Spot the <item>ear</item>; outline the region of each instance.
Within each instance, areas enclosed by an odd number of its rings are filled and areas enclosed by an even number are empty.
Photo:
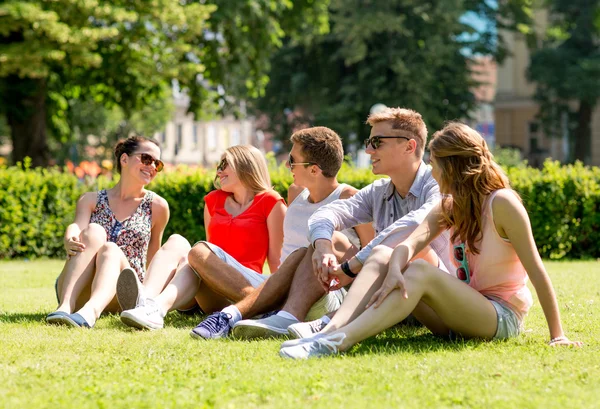
[[[120,158],[120,162],[121,166],[122,167],[128,163],[129,158],[128,154],[124,153],[123,153]]]
[[[411,139],[407,141],[406,148],[406,152],[412,154],[416,153],[417,147],[417,141],[413,139]]]

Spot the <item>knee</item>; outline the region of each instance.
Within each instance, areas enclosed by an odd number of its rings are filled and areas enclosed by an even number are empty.
[[[104,257],[119,256],[121,252],[120,248],[114,243],[112,242],[107,242],[102,245],[98,252],[98,256],[100,257]]]
[[[430,264],[426,261],[421,259],[418,259],[411,262],[404,272],[404,278],[406,282],[418,282],[422,284],[425,284],[430,281],[435,277],[437,269]]]
[[[174,253],[174,255],[181,257],[186,255],[190,251],[191,247],[187,239],[182,236],[178,234],[172,234],[167,241],[162,247],[163,250]]]
[[[85,239],[88,244],[100,246],[107,242],[107,237],[105,229],[100,225],[96,223],[91,223],[82,231],[81,236],[82,240]]]
[[[197,271],[202,269],[202,268],[206,263],[209,256],[213,253],[210,249],[206,244],[202,243],[198,243],[189,251],[188,256],[188,261],[191,266]]]

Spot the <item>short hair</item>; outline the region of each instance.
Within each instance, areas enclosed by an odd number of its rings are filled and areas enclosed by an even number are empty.
[[[156,140],[137,135],[126,138],[118,142],[114,149],[114,156],[115,156],[117,172],[120,174],[122,169],[120,160],[121,156],[125,153],[129,156],[135,152],[141,143],[146,142],[150,142],[156,145],[160,150],[160,144]]]
[[[393,129],[403,130],[408,132],[413,135],[417,145],[417,149],[416,150],[418,157],[422,158],[427,140],[427,128],[420,113],[410,109],[397,107],[398,108],[387,108],[379,112],[370,114],[367,119],[367,123],[373,127],[376,123],[391,121]]]
[[[270,177],[267,164],[263,154],[256,148],[250,145],[236,145],[226,149],[223,156],[238,178],[243,185],[256,194],[272,189]],[[216,188],[220,189],[219,179],[216,176],[214,184]]]
[[[329,128],[320,126],[303,129],[296,132],[290,138],[291,142],[299,144],[307,162],[313,162],[318,165],[325,177],[330,178],[336,177],[342,165],[344,156],[342,143],[338,134]]]

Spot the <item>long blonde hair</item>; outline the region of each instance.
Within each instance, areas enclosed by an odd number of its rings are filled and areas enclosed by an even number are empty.
[[[495,161],[485,141],[478,132],[466,125],[458,122],[451,122],[434,134],[429,144],[431,154],[440,170],[440,191],[451,195],[444,195],[442,201],[443,216],[446,225],[455,229],[451,238],[452,242],[458,237],[474,253],[479,253],[476,243],[481,240],[482,222],[482,208],[485,200],[492,191],[504,188],[510,188],[509,180],[501,168]]]
[[[256,148],[250,145],[236,145],[226,149],[222,157],[226,160],[228,164],[235,172],[237,177],[244,186],[256,194],[262,192],[267,191],[272,189],[271,183],[266,160],[260,151]],[[219,177],[215,177],[214,185],[218,189],[220,189]]]

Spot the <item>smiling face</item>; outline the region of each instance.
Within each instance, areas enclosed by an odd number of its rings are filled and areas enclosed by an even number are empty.
[[[219,185],[221,190],[228,192],[233,192],[234,189],[242,184],[235,171],[229,163],[224,154],[221,158],[220,165],[217,170],[217,177],[219,180]]]
[[[123,154],[121,163],[123,171],[122,173],[139,181],[144,185],[148,184],[153,180],[157,173],[156,165],[153,161],[149,166],[142,163],[141,154],[149,155],[155,159],[160,159],[161,152],[159,147],[152,142],[144,141],[139,144],[133,153],[129,154]]]
[[[417,143],[413,140],[409,141],[401,138],[395,139],[396,138],[386,139],[380,139],[380,146],[376,149],[369,144],[365,152],[371,156],[372,170],[375,175],[389,175],[401,169],[404,161],[416,159],[414,148]],[[402,131],[397,129],[392,129],[392,121],[382,121],[374,124],[371,130],[370,136],[401,136],[406,135],[406,131]]]
[[[301,145],[294,143],[290,152],[290,157],[293,162],[291,165],[289,161],[285,164],[290,170],[293,176],[294,183],[299,186],[306,187],[308,182],[311,175],[311,168],[317,165],[305,165],[299,164],[308,162],[305,157],[302,151]]]

